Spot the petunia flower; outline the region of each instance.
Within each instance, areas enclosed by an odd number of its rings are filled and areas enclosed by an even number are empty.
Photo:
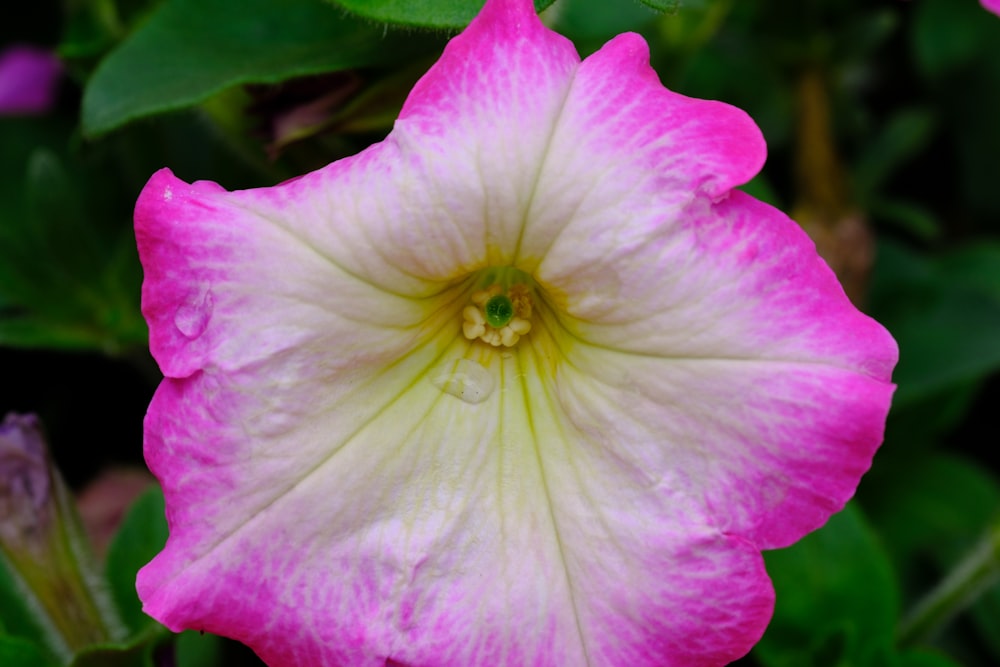
[[[994,13],[1000,16],[1000,0],[981,0],[981,3],[985,9]]]
[[[720,666],[746,653],[763,634],[774,600],[760,550],[786,546],[822,524],[850,498],[882,438],[897,350],[886,330],[853,307],[798,225],[773,208],[731,188],[752,178],[766,156],[761,133],[744,112],[722,103],[690,99],[664,89],[649,66],[647,45],[635,34],[620,35],[582,63],[569,41],[542,26],[528,0],[491,0],[412,91],[389,137],[361,153],[276,187],[230,192],[211,182],[184,183],[165,169],[153,175],[136,204],[136,232],[145,274],[143,302],[152,352],[165,375],[145,421],[145,456],[164,489],[171,537],[137,580],[145,611],[172,629],[202,629],[246,642],[271,666],[417,667],[542,666]]]
[[[58,81],[62,71],[62,65],[52,52],[37,47],[24,45],[13,45],[0,52],[0,116],[11,115],[34,115],[44,113],[52,107],[56,99]]]

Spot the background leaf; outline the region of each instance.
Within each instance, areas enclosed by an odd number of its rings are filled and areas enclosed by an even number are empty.
[[[0,344],[20,347],[91,348],[112,352],[143,344],[146,338],[145,326],[138,314],[138,260],[128,226],[112,227],[84,195],[87,178],[82,172],[68,169],[58,155],[46,149],[37,149],[28,157],[20,191],[16,195],[23,203],[0,227]]]
[[[140,117],[191,106],[228,87],[250,83],[272,83],[306,75],[402,62],[440,47],[440,40],[431,36],[394,35],[389,49],[386,29],[363,21],[318,0],[169,0],[102,62],[86,87],[83,99],[82,119],[84,134],[94,137]]]
[[[152,559],[165,545],[168,533],[164,512],[164,504],[162,492],[158,486],[148,490],[134,502],[111,544],[108,551],[105,570],[112,596],[125,622],[133,632],[137,632],[155,622],[142,612],[135,588],[135,580],[138,570]]]
[[[4,667],[56,667],[59,663],[49,656],[31,641],[23,638],[0,634],[0,664]]]
[[[224,646],[223,640],[217,636],[205,633],[200,633],[192,630],[183,632],[176,637],[175,646],[175,654],[178,667],[216,667],[223,664]]]
[[[333,0],[337,4],[360,16],[375,21],[411,26],[439,28],[462,28],[472,20],[483,6],[483,0]],[[535,0],[536,11],[540,11],[551,4],[554,0]]]
[[[657,18],[657,14],[648,7],[637,2],[608,2],[604,0],[559,0],[546,15],[550,20],[552,28],[573,40],[578,49],[583,56],[595,51],[616,34],[627,31],[636,31],[649,24]]]
[[[922,0],[917,7],[913,42],[918,62],[930,76],[939,76],[971,62],[981,53],[996,46],[992,38],[998,28],[977,2],[956,2],[952,0]]]
[[[57,662],[54,656],[46,649],[46,637],[44,629],[39,625],[25,603],[25,597],[9,570],[0,553],[0,658],[11,659],[11,665],[26,665],[32,667],[36,664],[27,660],[34,657],[39,665],[44,665]],[[0,665],[8,665],[5,659],[0,659]]]
[[[896,667],[962,667],[961,665],[944,655],[936,652],[922,651],[909,651],[901,655],[899,659],[896,663]]]
[[[879,249],[879,259],[873,281],[872,311],[890,330],[900,345],[900,360],[892,378],[899,385],[893,405],[897,410],[915,401],[968,381],[981,379],[1000,368],[1000,244],[979,244],[956,250],[939,258],[931,259],[895,243],[884,243]]]
[[[154,659],[158,646],[171,639],[169,632],[161,626],[150,626],[146,631],[135,636],[125,642],[93,645],[78,653],[70,663],[70,667],[157,667],[157,663]]]
[[[884,538],[907,597],[912,604],[927,593],[932,583],[940,580],[981,538],[984,527],[1000,519],[1000,480],[965,458],[952,453],[938,452],[916,457],[906,452],[892,451],[884,453],[892,459],[877,469],[863,498],[874,524]],[[995,585],[973,604],[969,631],[977,637],[1000,663],[1000,585]]]
[[[866,664],[872,655],[892,643],[899,611],[899,595],[890,563],[859,509],[849,504],[843,511],[833,516],[826,525],[790,547],[765,553],[767,568],[775,587],[777,602],[774,617],[765,635],[753,652],[761,663],[768,667],[788,667]]]
[[[660,12],[676,12],[681,3],[681,0],[638,0],[643,4]]]

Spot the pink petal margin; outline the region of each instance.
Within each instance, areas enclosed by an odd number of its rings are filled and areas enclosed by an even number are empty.
[[[989,11],[1000,16],[1000,0],[981,0],[982,6]]]

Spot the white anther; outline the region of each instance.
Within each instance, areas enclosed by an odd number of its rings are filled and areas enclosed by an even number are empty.
[[[522,319],[526,319],[530,317],[532,313],[532,307],[531,300],[528,288],[524,284],[519,284],[511,287],[508,292],[508,296],[511,300],[515,316]]]
[[[485,317],[481,310],[475,306],[469,304],[463,311],[463,317],[466,322],[481,325],[485,325]]]
[[[517,343],[520,336],[512,330],[508,325],[499,330],[501,342],[505,347],[510,347]]]
[[[514,318],[509,322],[507,326],[511,331],[519,336],[522,336],[528,333],[531,329],[531,324],[529,320],[518,318]]]
[[[477,305],[482,306],[492,297],[501,294],[503,290],[501,286],[497,284],[494,284],[484,290],[479,290],[473,293],[471,297],[472,302]]]
[[[484,325],[467,321],[463,323],[463,333],[466,338],[470,340],[476,340],[484,334],[486,330]]]

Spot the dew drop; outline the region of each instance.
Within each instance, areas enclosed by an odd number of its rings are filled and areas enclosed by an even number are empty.
[[[214,306],[214,299],[211,290],[205,290],[199,294],[195,294],[179,306],[174,315],[174,323],[180,333],[189,339],[194,339],[200,336],[207,328]]]
[[[486,400],[493,392],[495,383],[493,375],[481,364],[472,360],[462,358],[442,365],[435,369],[431,376],[431,381],[437,388],[470,404],[477,404]]]

